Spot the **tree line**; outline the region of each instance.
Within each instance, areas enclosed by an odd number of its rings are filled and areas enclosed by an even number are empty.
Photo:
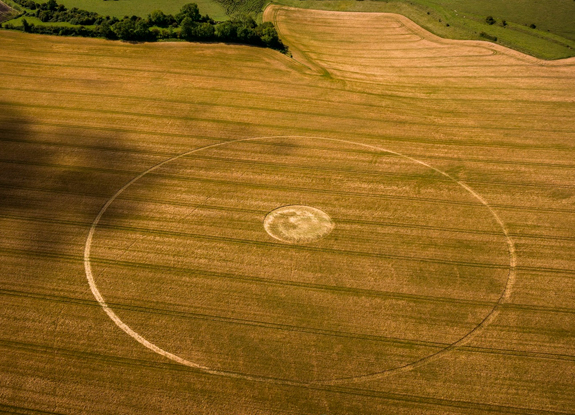
[[[36,17],[44,23],[53,23],[66,22],[75,26],[47,25],[34,25],[24,18],[21,26],[15,26],[9,23],[4,24],[4,28],[34,33],[69,36],[98,37],[131,41],[152,41],[170,39],[180,39],[188,41],[215,41],[246,44],[268,47],[287,53],[287,48],[281,41],[273,24],[269,22],[259,24],[249,15],[244,14],[235,16],[230,21],[216,22],[207,15],[201,16],[197,3],[185,4],[177,15],[165,14],[160,10],[154,11],[145,18],[134,16],[125,16],[121,19],[75,8],[69,9],[53,0],[43,3],[37,3],[32,0],[12,0],[30,11],[24,14]]]

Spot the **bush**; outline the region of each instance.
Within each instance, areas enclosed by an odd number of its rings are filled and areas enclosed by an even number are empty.
[[[137,41],[155,40],[154,33],[150,31],[147,21],[135,16],[130,17],[125,17],[122,20],[115,23],[111,26],[111,29],[117,38],[122,40]]]
[[[219,40],[224,41],[228,41],[232,40],[236,38],[236,28],[231,21],[224,21],[226,22],[218,23],[215,27],[215,35]]]
[[[492,25],[496,23],[496,20],[491,16],[487,16],[486,21],[487,24]]]
[[[185,18],[189,18],[192,22],[196,22],[201,20],[201,15],[198,8],[197,4],[193,3],[183,5],[179,13],[175,17],[176,21],[181,24],[181,23]]]
[[[26,19],[23,19],[22,22],[22,27],[24,32],[31,32],[31,31],[34,26],[29,24]]]
[[[148,22],[150,26],[155,26],[159,27],[164,28],[174,25],[177,27],[178,23],[173,15],[168,15],[164,14],[161,10],[156,10],[151,13],[148,17]]]
[[[481,32],[480,35],[480,37],[484,38],[491,41],[496,42],[498,38],[495,36],[490,35],[484,32]]]
[[[287,47],[283,44],[279,38],[276,30],[272,23],[267,22],[260,25],[256,28],[256,32],[263,43],[267,47],[282,51],[283,53],[287,52]]]

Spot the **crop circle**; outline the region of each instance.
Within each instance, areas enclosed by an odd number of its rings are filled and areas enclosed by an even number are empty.
[[[331,233],[334,227],[334,223],[328,214],[319,209],[310,206],[292,205],[290,206],[284,206],[273,210],[265,217],[264,224],[264,228],[269,235],[278,240],[288,243],[307,243],[319,240]]]
[[[424,162],[390,150],[351,141],[326,138],[289,136],[253,138],[209,145],[163,161],[138,175],[106,202],[90,228],[84,251],[85,274],[95,298],[115,324],[144,346],[176,362],[209,373],[259,381],[293,384],[342,383],[381,377],[423,364],[461,346],[492,321],[509,295],[515,276],[515,248],[504,224],[488,202],[466,184]],[[303,231],[290,234],[276,224],[295,214],[305,223]]]

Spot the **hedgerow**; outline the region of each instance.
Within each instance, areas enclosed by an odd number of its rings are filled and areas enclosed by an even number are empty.
[[[287,53],[287,48],[281,41],[273,24],[269,22],[258,24],[249,14],[240,14],[225,22],[216,22],[207,15],[201,16],[197,4],[191,3],[184,5],[176,16],[168,15],[159,10],[153,12],[145,18],[137,16],[126,16],[120,19],[76,8],[69,9],[53,0],[43,3],[37,3],[32,0],[13,0],[27,10],[23,15],[35,17],[43,23],[68,23],[74,26],[36,24],[30,23],[24,18],[20,27],[9,23],[4,24],[4,29],[21,30],[25,32],[54,35],[92,37],[99,37],[132,41],[152,41],[168,39],[180,39],[188,41],[215,41],[245,44],[267,47]]]

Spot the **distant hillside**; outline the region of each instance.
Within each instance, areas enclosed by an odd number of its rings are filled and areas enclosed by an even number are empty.
[[[13,16],[17,15],[17,11],[13,10],[10,6],[0,1],[0,22],[11,19]]]
[[[300,8],[341,11],[370,12],[385,12],[402,14],[433,33],[444,38],[494,41],[510,48],[544,59],[557,59],[575,56],[575,0],[516,0],[504,2],[493,0],[428,0],[364,1],[342,0],[337,1],[325,0],[273,0],[274,3]]]

